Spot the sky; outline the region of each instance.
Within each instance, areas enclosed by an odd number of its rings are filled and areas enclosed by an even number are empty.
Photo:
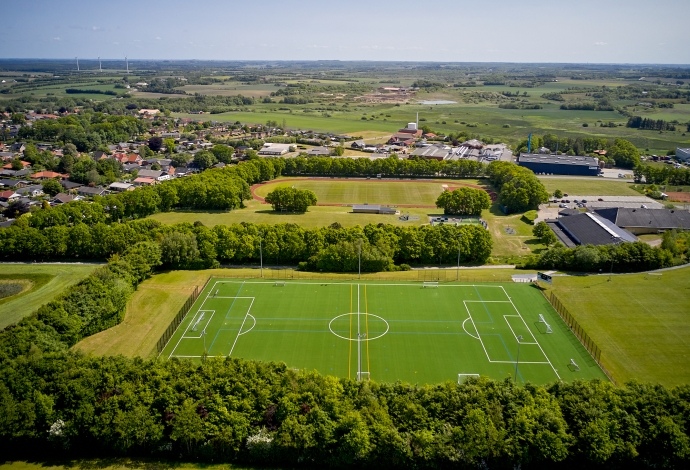
[[[282,0],[185,0],[28,0],[20,1],[0,0],[4,15],[1,58],[49,58],[120,59],[126,55],[131,59],[276,60],[339,60],[481,62],[690,64],[690,49],[688,45],[689,0],[434,0],[427,2],[403,0]]]

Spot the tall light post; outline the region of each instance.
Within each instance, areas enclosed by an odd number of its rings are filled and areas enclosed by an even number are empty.
[[[612,273],[614,262],[614,255],[615,254],[611,253],[611,263],[610,274],[607,282],[611,282],[612,278]],[[614,246],[616,246],[621,242],[620,237],[615,236],[611,236],[611,239],[616,241],[613,242]]]
[[[263,232],[260,231],[259,233],[260,249],[260,277],[263,278],[263,268],[262,249],[262,240]]]
[[[458,233],[458,255],[457,262],[456,281],[460,280],[459,279],[459,266],[460,262],[461,246],[460,241],[461,243],[461,237],[462,237],[461,233]]]
[[[522,335],[518,335],[520,336],[517,336],[518,346],[518,350],[516,364],[514,381],[517,382],[517,377],[519,361],[520,350],[521,342],[523,338]]]
[[[358,263],[358,279],[361,279],[361,254],[362,244],[362,240],[361,235],[360,238],[358,240],[359,243],[358,244],[359,248],[358,253],[359,262]]]

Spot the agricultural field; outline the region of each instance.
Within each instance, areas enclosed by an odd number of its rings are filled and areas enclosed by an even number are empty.
[[[294,368],[319,371],[324,374],[389,382],[434,383],[446,381],[461,381],[472,375],[485,375],[499,380],[516,375],[520,383],[549,383],[554,381],[598,378],[606,380],[605,375],[538,290],[526,284],[419,283],[355,281],[351,282],[212,278],[162,352],[161,356],[185,358],[201,361],[204,356],[227,356],[266,361],[281,361]]]
[[[657,382],[670,387],[690,383],[690,326],[688,310],[690,303],[690,268],[685,268],[667,271],[657,276],[642,274],[614,275],[608,283],[608,276],[588,276],[554,277],[552,290],[577,321],[602,351],[602,363],[619,383],[634,380],[645,382]]]
[[[15,264],[3,263],[0,278],[0,282],[9,283],[21,283],[24,287],[21,293],[5,299],[0,299],[0,329],[17,322],[35,311],[44,304],[49,302],[68,287],[77,283],[89,275],[99,265],[87,264]]]

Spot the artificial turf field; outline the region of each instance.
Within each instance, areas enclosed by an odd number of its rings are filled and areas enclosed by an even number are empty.
[[[210,356],[228,356],[257,360],[285,362],[289,367],[318,371],[325,374],[356,379],[360,370],[362,377],[377,381],[404,381],[416,383],[434,383],[458,379],[459,374],[478,374],[500,379],[514,375],[518,351],[517,336],[522,336],[517,377],[519,382],[546,383],[555,381],[598,378],[606,380],[606,376],[537,289],[528,285],[512,284],[458,284],[442,283],[436,288],[423,287],[423,283],[383,282],[286,281],[284,286],[275,285],[277,281],[224,279],[211,279],[180,326],[160,354],[165,357],[185,357],[200,361],[205,351]],[[541,313],[554,332],[546,334],[546,324],[538,322]],[[569,365],[572,358],[579,367],[579,371]]]

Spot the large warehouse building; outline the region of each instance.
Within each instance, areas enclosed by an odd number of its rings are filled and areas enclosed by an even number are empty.
[[[582,156],[553,155],[543,154],[521,154],[518,160],[518,164],[529,169],[538,174],[543,173],[549,174],[566,175],[597,176],[600,172],[599,159],[597,158]]]

